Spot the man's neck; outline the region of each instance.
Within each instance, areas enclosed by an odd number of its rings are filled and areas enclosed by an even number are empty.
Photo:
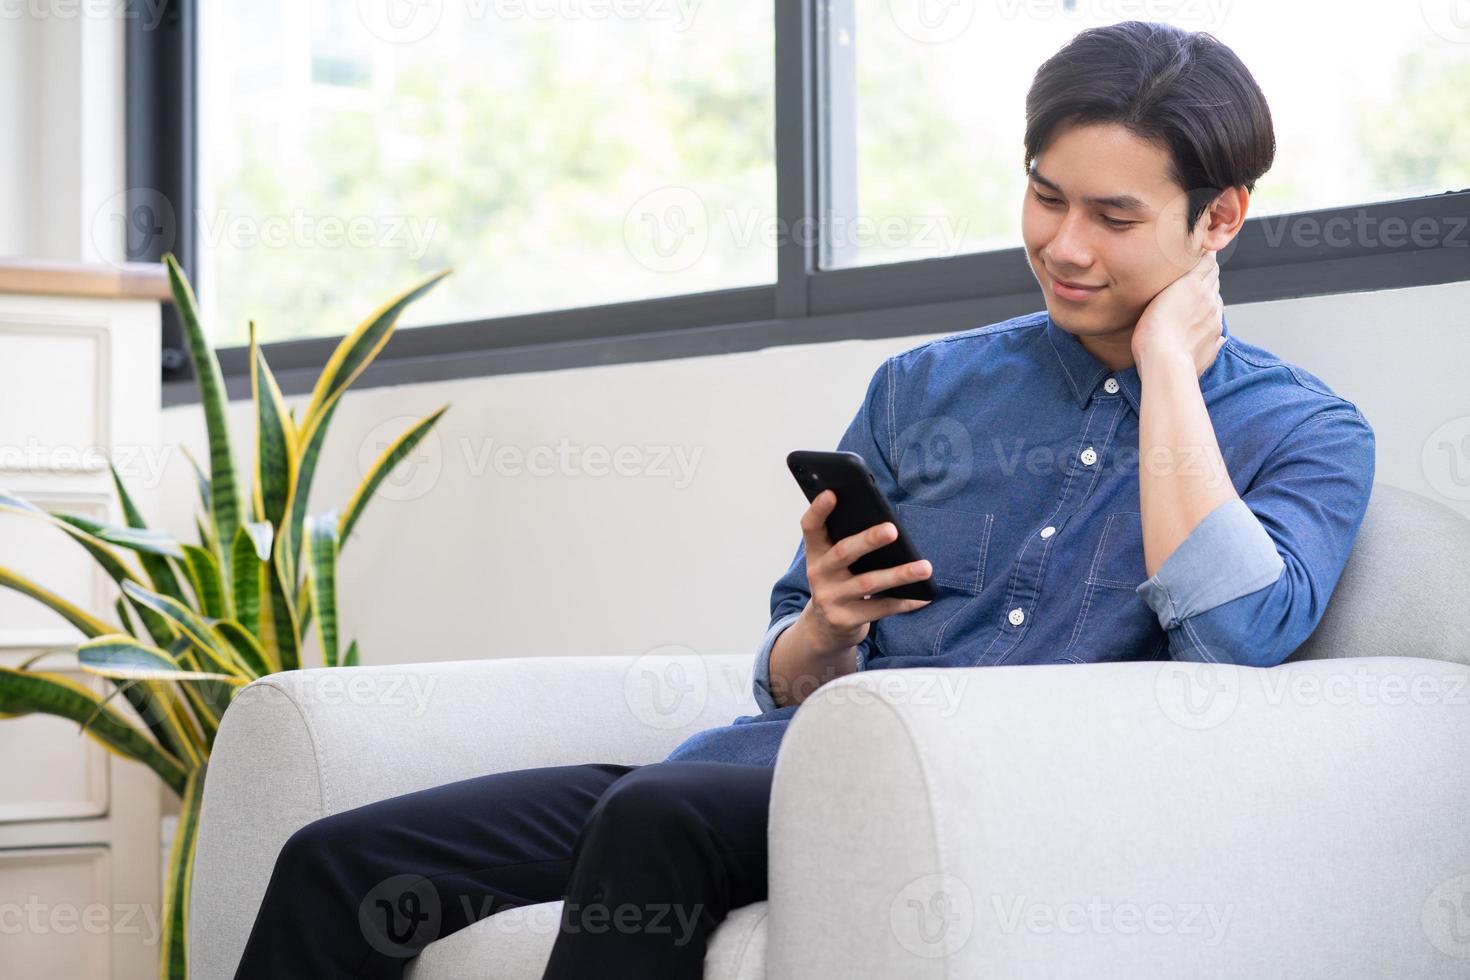
[[[1086,351],[1114,372],[1122,372],[1133,366],[1134,361],[1131,349],[1131,340],[1133,331],[1131,328],[1124,332],[1100,336],[1075,335]]]

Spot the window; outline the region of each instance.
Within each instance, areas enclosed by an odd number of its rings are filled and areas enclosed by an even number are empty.
[[[249,317],[265,342],[341,334],[393,289],[447,265],[456,273],[405,315],[403,325],[443,323],[773,283],[776,272],[772,17],[768,6],[658,2],[562,3],[545,0],[413,3],[348,0],[204,0],[200,9],[198,281],[201,303],[216,345],[246,344]]]
[[[1189,0],[1121,4],[1088,0],[1000,0],[997,4],[932,0],[835,0],[833,16],[852,18],[829,32],[832,95],[827,121],[829,145],[853,147],[855,174],[836,166],[830,189],[829,240],[821,265],[828,268],[949,256],[1016,246],[1020,240],[1025,95],[1037,67],[1081,29],[1126,19],[1112,14],[1138,8],[1137,16],[1211,33],[1232,48],[1252,71],[1271,105],[1278,147],[1275,163],[1252,194],[1251,217],[1426,195],[1470,185],[1470,23],[1453,21],[1453,3],[1394,3],[1354,0],[1323,6],[1251,0],[1224,3]],[[853,86],[856,96],[844,99],[843,84]]]
[[[246,317],[255,317],[286,393],[307,389],[343,331],[392,288],[448,265],[457,273],[409,311],[403,330],[358,384],[370,385],[751,350],[779,344],[952,332],[1035,310],[1041,301],[1020,246],[1023,98],[1036,67],[1083,27],[1140,15],[1209,31],[1237,50],[1259,79],[1275,114],[1278,159],[1259,185],[1221,287],[1230,304],[1464,280],[1470,221],[1470,23],[1457,0],[1386,4],[1349,0],[1321,9],[1261,0],[758,0],[726,4],[681,0],[175,0],[157,25],[128,19],[128,221],[130,258],[177,252],[198,287],[232,395],[248,391]],[[178,322],[164,310],[164,405],[195,399]],[[195,221],[152,220],[159,202]]]

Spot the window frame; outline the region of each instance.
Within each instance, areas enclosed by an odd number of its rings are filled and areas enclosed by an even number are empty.
[[[1021,247],[847,268],[824,268],[823,243],[795,234],[778,242],[774,284],[399,329],[356,384],[358,388],[749,351],[773,346],[950,333],[1041,309],[1046,305]],[[1410,198],[1247,219],[1222,265],[1221,294],[1228,304],[1428,285],[1470,279],[1470,189]],[[856,211],[855,149],[856,97],[852,59],[825,42],[831,30],[854,25],[854,0],[775,0],[775,169],[778,228],[796,228]],[[162,22],[150,30],[136,18],[127,22],[127,186],[160,193],[180,215],[193,214],[197,197],[197,0],[165,0]],[[1401,245],[1298,243],[1300,230],[1398,218],[1409,228],[1421,217],[1458,229],[1432,248],[1418,248],[1411,236]],[[308,393],[340,337],[320,337],[267,343],[262,346],[286,395]],[[198,396],[176,318],[166,306],[162,356],[162,405],[196,403]],[[240,345],[217,350],[229,398],[249,397],[248,350]],[[192,276],[198,259],[196,228],[181,220],[171,248]],[[140,259],[160,259],[165,243],[156,240]]]

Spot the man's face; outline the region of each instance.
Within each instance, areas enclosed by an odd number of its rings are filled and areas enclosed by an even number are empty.
[[[1080,337],[1096,337],[1125,342],[1150,300],[1187,270],[1201,253],[1197,235],[1185,234],[1186,193],[1169,176],[1169,152],[1116,124],[1068,125],[1057,127],[1043,151],[1035,157],[1025,193],[1022,218],[1023,239],[1032,271],[1041,285],[1050,317],[1060,327]],[[1057,281],[1098,288],[1081,293],[1070,292]],[[1123,199],[1102,204],[1088,198]]]

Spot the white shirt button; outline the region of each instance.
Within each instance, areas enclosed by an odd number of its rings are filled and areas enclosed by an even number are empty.
[[[1115,378],[1109,377],[1104,383],[1104,390],[1110,394],[1114,394],[1118,392],[1119,388],[1119,383]]]
[[[1018,607],[1010,611],[1008,615],[1008,620],[1012,626],[1019,626],[1024,622],[1025,616],[1023,610]]]
[[[1082,463],[1087,466],[1093,465],[1097,460],[1097,454],[1092,447],[1088,447],[1081,452],[1080,457]]]
[[[1053,526],[1046,526],[1040,532],[1040,537],[1043,539],[1048,539],[1056,532],[1056,528]]]

